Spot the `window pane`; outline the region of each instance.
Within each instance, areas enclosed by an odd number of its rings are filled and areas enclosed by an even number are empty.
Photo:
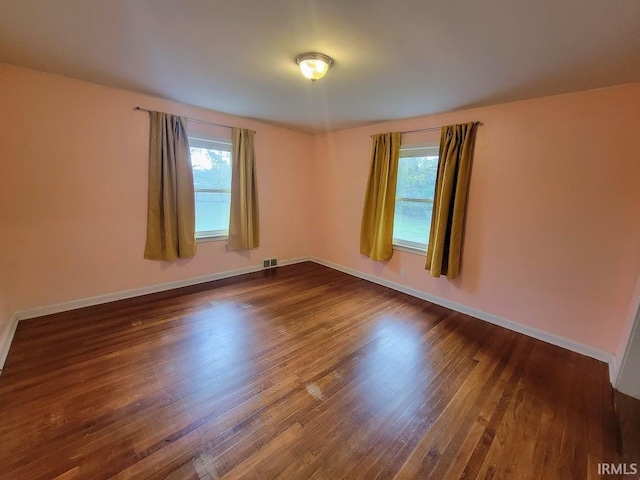
[[[195,192],[195,199],[196,221],[196,232],[222,230],[227,231],[229,225],[230,203],[230,193],[221,193]]]
[[[432,212],[432,203],[413,202],[405,201],[396,201],[393,238],[423,244],[428,243]]]
[[[208,189],[231,190],[231,155],[229,151],[200,146],[196,147],[191,146],[190,151],[193,172],[195,189]],[[196,232],[228,231],[230,205],[230,193],[210,192],[199,192],[195,191]]]
[[[426,156],[410,157],[406,156],[399,158],[397,190],[397,197],[408,199],[423,199],[433,200],[438,162],[438,156]],[[393,239],[422,244],[427,244],[429,235],[432,211],[432,203],[396,199]]]
[[[437,172],[438,156],[429,156],[427,157],[404,157],[399,160],[397,191],[397,196],[401,197],[416,198],[423,198],[433,199],[433,193],[435,189],[435,184]]]
[[[194,184],[195,188],[218,189],[230,189],[231,181],[231,157],[230,152],[203,148],[191,147],[190,149],[192,168],[193,166]]]

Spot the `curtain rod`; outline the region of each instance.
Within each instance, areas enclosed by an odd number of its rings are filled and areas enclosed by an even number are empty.
[[[186,117],[188,121],[190,121],[196,123],[204,124],[222,127],[227,128],[232,128],[234,127],[228,125],[212,122],[196,119],[190,117]],[[137,106],[133,109],[139,111],[144,111],[150,113],[154,112],[155,111],[151,110]]]
[[[402,134],[412,133],[441,130],[443,126],[438,126],[440,127],[431,127],[427,128],[419,129],[404,131],[398,132]],[[483,125],[482,122],[477,121],[472,123],[479,126]],[[371,139],[375,135],[370,135]]]

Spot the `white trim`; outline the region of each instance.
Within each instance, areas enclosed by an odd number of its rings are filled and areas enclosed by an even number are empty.
[[[18,317],[14,313],[10,320],[9,329],[5,337],[0,344],[0,376],[6,360],[15,334],[18,322]]]
[[[407,144],[403,146],[401,143],[399,154],[399,158],[433,157],[439,157],[439,142],[426,142],[424,143]]]
[[[215,242],[227,241],[228,240],[228,236],[227,234],[223,235],[199,236],[196,233],[196,243],[200,243]]]
[[[609,375],[610,381],[613,387],[616,388],[618,381],[619,368],[618,367],[617,358],[615,354],[612,354],[611,358],[608,364]]]
[[[107,294],[40,307],[16,312],[18,319],[23,320],[77,309],[116,301],[169,290],[175,289],[230,277],[259,271],[261,268],[257,266],[253,266],[240,269],[181,280]]]
[[[620,386],[620,372],[624,370],[627,363],[628,358],[631,347],[632,342],[636,334],[640,334],[640,332],[636,331],[640,328],[640,303],[634,318],[634,322],[626,342],[626,344],[619,368],[616,367],[615,371],[615,375],[612,379],[612,383],[615,389]]]
[[[245,274],[257,272],[262,270],[262,264],[208,275],[170,282],[112,293],[35,308],[16,312],[15,317],[19,320],[24,320],[77,309],[116,301],[179,288],[237,276]],[[281,266],[289,265],[311,260],[309,257],[298,257],[280,262]]]
[[[190,147],[221,151],[231,153],[232,145],[231,139],[224,139],[220,137],[212,138],[206,138],[194,136],[188,136],[189,142]]]
[[[305,257],[298,257],[286,260],[278,260],[278,266],[284,266],[291,265],[299,263],[307,262],[308,261],[312,261],[312,257],[308,256],[303,256]],[[277,257],[272,257],[275,258]]]
[[[411,254],[426,257],[426,245],[424,249],[404,244],[398,243],[393,243],[392,246],[393,250],[400,251]]]
[[[417,290],[378,277],[317,258],[311,256],[311,261],[342,272],[392,289],[447,308],[528,336],[545,342],[595,359],[610,364],[614,356],[610,353],[546,332],[491,314]]]
[[[342,272],[451,309],[531,337],[604,362],[609,364],[609,373],[613,385],[617,380],[618,372],[617,359],[612,353],[606,352],[530,327],[469,307],[368,274],[314,257],[306,256],[279,261],[279,267],[310,261]],[[261,271],[262,264],[254,266],[171,282],[113,293],[16,312],[11,318],[9,332],[0,345],[0,373],[9,351],[16,329],[18,321],[115,301],[169,290]]]

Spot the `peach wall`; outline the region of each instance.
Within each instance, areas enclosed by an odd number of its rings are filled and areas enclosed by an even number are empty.
[[[0,63],[0,227],[0,262],[7,281],[0,285],[0,341],[5,335],[12,312],[256,265],[263,257],[278,256],[281,260],[311,255],[609,352],[618,352],[628,333],[628,314],[640,268],[640,190],[633,185],[640,176],[640,137],[636,133],[639,124],[640,84],[545,98],[395,122],[313,136],[249,120]],[[201,243],[196,258],[167,264],[142,259],[146,216],[148,115],[131,110],[134,105],[255,129],[262,225],[261,248],[249,254],[226,252],[224,242]],[[479,131],[471,185],[462,275],[454,281],[430,278],[423,270],[424,257],[398,252],[388,264],[372,262],[358,254],[360,215],[369,166],[370,134],[383,131],[413,129],[472,120],[485,122]],[[408,143],[437,138],[438,134],[405,136]],[[399,278],[399,269],[406,270],[406,278]]]
[[[640,83],[620,87],[569,94],[388,123],[325,134],[317,137],[315,170],[317,222],[313,226],[314,256],[452,301],[607,352],[617,351],[640,266],[640,190],[636,182],[640,176],[640,134]],[[362,204],[367,180],[372,133],[423,128],[472,121],[483,121],[478,133],[469,197],[468,215],[461,277],[453,281],[432,278],[424,270],[424,257],[397,251],[388,263],[376,263],[359,254],[359,233]],[[404,135],[404,144],[425,139]],[[406,278],[400,278],[399,270],[406,270]]]
[[[0,63],[0,179],[0,223],[2,230],[3,267],[11,281],[7,294],[7,311],[25,310],[105,294],[258,265],[263,257],[277,257],[282,260],[308,255],[310,225],[306,198],[311,184],[312,136],[250,120],[231,116]],[[146,229],[148,146],[148,114],[132,110],[135,105],[256,130],[255,138],[260,200],[261,247],[249,253],[226,252],[225,242],[199,243],[197,257],[172,263],[143,260]],[[206,128],[191,122],[189,128]]]

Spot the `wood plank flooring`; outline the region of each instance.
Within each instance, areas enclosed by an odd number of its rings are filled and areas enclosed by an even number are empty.
[[[598,478],[597,463],[621,461],[615,444],[618,434],[605,364],[309,262],[202,285],[20,322],[0,382],[0,479],[238,479],[451,479],[500,478],[511,479]]]

